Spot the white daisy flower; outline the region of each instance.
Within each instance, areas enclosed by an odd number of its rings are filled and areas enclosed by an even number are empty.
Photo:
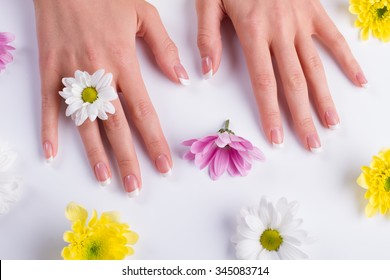
[[[13,174],[13,173],[9,171],[15,161],[17,157],[16,151],[12,150],[6,142],[0,141],[0,215],[5,214],[9,211],[11,205],[17,201],[20,196],[20,179]]]
[[[275,206],[264,198],[262,198],[259,205],[243,208],[240,213],[236,235],[232,237],[232,242],[235,243],[236,253],[237,258],[250,260],[259,259],[308,259],[307,255],[297,248],[308,240],[306,231],[298,229],[303,220],[294,218],[298,208],[298,203],[295,201],[289,203],[285,198],[281,198]]]
[[[107,113],[111,114],[115,113],[115,109],[111,102],[119,97],[116,91],[111,85],[113,77],[111,73],[103,74],[105,73],[104,69],[100,69],[92,75],[84,71],[84,72],[77,70],[75,73],[75,78],[63,78],[62,81],[65,87],[59,94],[65,99],[66,104],[68,104],[66,111],[66,116],[71,116],[77,126],[81,126],[88,117],[92,122],[98,117],[102,120],[107,120],[108,118]]]

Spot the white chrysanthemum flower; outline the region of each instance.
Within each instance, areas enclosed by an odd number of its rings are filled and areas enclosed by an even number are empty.
[[[297,248],[308,239],[305,231],[298,229],[303,220],[294,218],[299,204],[295,201],[289,203],[285,198],[281,198],[275,206],[264,198],[262,198],[259,205],[243,208],[240,213],[236,235],[231,239],[235,245],[237,258],[242,259],[308,259],[307,255]]]
[[[68,104],[66,111],[66,116],[71,116],[78,127],[88,118],[93,121],[98,117],[103,120],[107,120],[108,118],[107,113],[111,114],[115,113],[115,109],[111,101],[112,101],[118,98],[117,92],[111,85],[113,77],[111,73],[103,74],[105,73],[104,69],[100,69],[92,75],[84,71],[84,72],[77,70],[75,73],[75,78],[63,78],[62,82],[66,87],[58,93],[65,99],[66,104]]]
[[[13,173],[9,171],[11,167],[14,163],[17,157],[16,151],[12,150],[7,143],[0,141],[0,215],[4,214],[8,212],[10,208],[10,206],[18,200],[20,196],[20,179],[16,177]]]

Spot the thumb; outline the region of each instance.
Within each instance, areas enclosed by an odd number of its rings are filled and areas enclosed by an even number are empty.
[[[210,79],[216,72],[220,64],[222,50],[221,31],[220,33],[221,22],[224,16],[220,0],[196,0],[196,7],[198,18],[198,30],[197,41],[202,61],[202,72],[204,79]]]

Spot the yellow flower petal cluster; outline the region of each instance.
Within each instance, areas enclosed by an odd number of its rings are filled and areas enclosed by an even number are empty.
[[[367,216],[371,217],[377,213],[379,209],[380,214],[386,214],[390,209],[390,149],[383,149],[378,155],[374,156],[370,166],[363,166],[361,175],[358,177],[357,182],[360,186],[367,189],[365,197],[368,201],[368,204],[365,211]]]
[[[355,26],[361,29],[361,37],[363,40],[367,40],[371,34],[375,37],[385,42],[390,41],[390,0],[350,0],[350,5],[349,10],[352,14],[356,14],[358,17],[355,22]]]
[[[124,223],[120,223],[119,217],[119,213],[115,212],[104,212],[99,219],[96,210],[94,210],[91,218],[87,224],[88,213],[86,209],[76,203],[72,202],[67,205],[65,214],[66,218],[72,222],[72,231],[65,232],[63,237],[66,242],[71,243],[66,247],[62,249],[62,257],[66,260],[120,260],[134,253],[134,249],[128,245],[134,245],[138,239],[138,235],[134,232],[130,230],[128,225]]]

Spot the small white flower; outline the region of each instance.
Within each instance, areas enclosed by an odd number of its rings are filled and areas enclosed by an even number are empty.
[[[303,220],[294,218],[299,204],[295,201],[289,203],[285,198],[281,198],[275,206],[263,197],[258,205],[244,208],[241,210],[236,233],[232,240],[235,245],[237,258],[250,260],[259,259],[308,259],[307,255],[297,248],[308,239],[305,231],[298,229]]]
[[[115,107],[110,102],[118,98],[116,91],[111,85],[113,77],[111,73],[103,74],[105,73],[104,69],[100,69],[92,75],[84,71],[84,72],[77,70],[75,73],[75,78],[63,78],[62,81],[65,87],[59,94],[65,99],[66,104],[68,104],[66,111],[66,116],[71,116],[77,126],[81,126],[88,117],[92,122],[98,117],[102,120],[107,120],[108,118],[107,113],[111,114],[115,113]]]
[[[16,151],[12,150],[6,142],[0,141],[0,215],[4,214],[8,212],[10,208],[10,206],[18,200],[20,196],[20,179],[16,177],[13,173],[9,171],[11,167],[14,163],[17,157]]]

